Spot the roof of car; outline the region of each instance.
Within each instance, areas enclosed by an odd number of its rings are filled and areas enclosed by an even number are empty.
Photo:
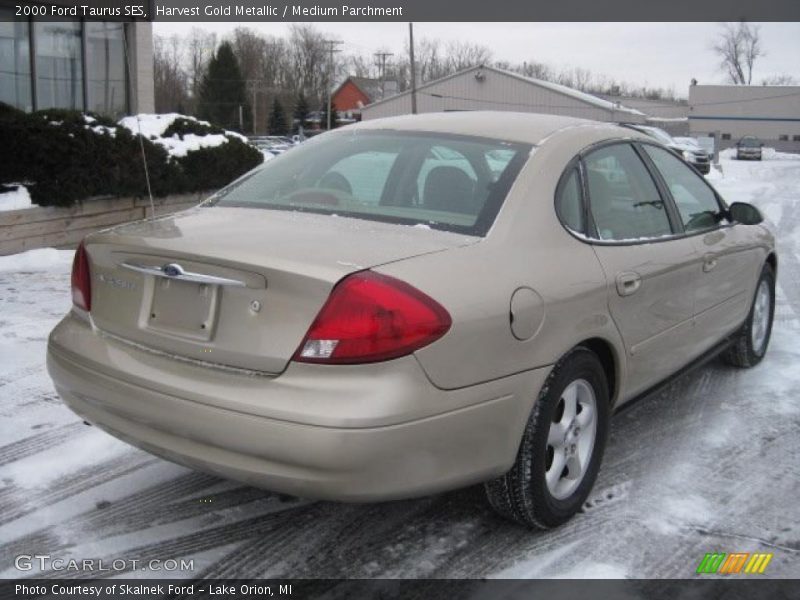
[[[343,131],[372,130],[382,130],[421,131],[458,134],[521,142],[539,145],[546,138],[557,132],[568,128],[585,127],[608,129],[611,136],[627,133],[625,129],[615,124],[565,116],[501,111],[458,111],[399,116],[365,121],[347,126]]]

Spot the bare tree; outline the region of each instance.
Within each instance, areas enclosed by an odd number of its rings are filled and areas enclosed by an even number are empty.
[[[456,41],[447,44],[445,51],[445,70],[449,73],[454,73],[474,66],[491,64],[492,56],[492,52],[488,47],[475,43]]]
[[[379,71],[379,66],[375,61],[375,57],[361,54],[349,54],[344,57],[342,66],[346,74],[350,76],[369,78],[374,74]]]
[[[187,80],[183,65],[183,51],[181,39],[177,36],[166,37],[155,35],[154,40],[154,58],[153,62],[154,74],[155,108],[157,112],[185,111],[188,98]]]
[[[182,42],[186,49],[186,65],[188,84],[189,89],[192,99],[192,103],[196,103],[196,100],[199,93],[200,84],[206,71],[208,63],[215,51],[217,43],[217,35],[199,28],[192,28],[185,38]]]
[[[324,34],[319,31],[311,25],[303,24],[293,24],[290,28],[290,34],[287,41],[288,45],[287,65],[291,69],[287,74],[287,83],[295,94],[304,93],[315,105],[321,102],[327,95],[326,85],[328,77],[328,56]]]
[[[717,40],[711,48],[720,56],[720,69],[726,73],[730,82],[736,84],[747,85],[751,83],[754,64],[757,59],[764,55],[760,37],[760,28],[743,21],[736,24],[728,23],[722,24],[722,29]]]
[[[762,79],[761,85],[766,86],[796,86],[800,85],[800,80],[793,76],[786,74],[778,74],[780,75],[775,75]]]

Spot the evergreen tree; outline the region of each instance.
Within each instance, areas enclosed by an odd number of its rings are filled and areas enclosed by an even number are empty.
[[[293,113],[293,118],[296,123],[296,128],[303,127],[304,130],[308,128],[308,117],[310,112],[308,102],[304,94],[300,93],[296,100]]]
[[[230,42],[223,42],[209,62],[208,67],[201,83],[199,94],[198,112],[200,117],[209,121],[213,124],[229,129],[240,130],[239,111],[241,105],[243,112],[244,127],[247,131],[251,126],[250,108],[246,100],[246,86],[237,60]]]
[[[269,118],[268,127],[270,135],[286,135],[288,131],[283,107],[276,96],[272,104],[271,112]]]

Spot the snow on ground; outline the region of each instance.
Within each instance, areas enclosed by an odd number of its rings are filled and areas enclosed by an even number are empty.
[[[12,184],[4,184],[9,187],[16,186],[16,189],[11,189],[5,192],[0,188],[0,211],[7,211],[28,208],[33,206],[28,190],[24,185],[10,183]]]
[[[532,532],[496,517],[486,505],[479,487],[408,501],[363,505],[303,501],[270,493],[182,468],[130,447],[83,423],[58,400],[44,367],[46,335],[69,308],[70,251],[42,250],[0,258],[0,577],[31,576],[38,572],[17,573],[12,566],[15,555],[45,553],[59,558],[194,559],[193,572],[131,571],[126,576],[315,577],[515,577],[668,578],[692,577],[705,552],[773,552],[767,577],[795,577],[800,570],[800,505],[797,501],[800,453],[800,156],[753,162],[722,159],[722,172],[709,176],[728,201],[753,201],[768,216],[779,238],[780,263],[774,332],[768,356],[756,369],[738,370],[713,361],[615,415],[600,477],[581,514],[555,531]]]
[[[210,126],[209,122],[200,120],[193,117],[177,113],[151,114],[142,113],[137,115],[125,117],[119,121],[119,125],[128,129],[135,135],[139,133],[155,143],[163,146],[172,157],[184,157],[188,152],[197,150],[201,148],[215,147],[227,143],[229,137],[237,137],[247,143],[247,138],[239,133],[228,131],[223,134],[210,134],[206,135],[186,134],[182,138],[176,134],[171,137],[163,137],[165,132],[176,119],[181,118],[195,121],[203,125]]]
[[[12,255],[4,256],[0,256],[0,273],[25,273],[44,272],[56,270],[61,270],[66,267],[71,266],[74,252],[70,250],[59,250],[52,248],[43,248],[39,249],[35,249]]]

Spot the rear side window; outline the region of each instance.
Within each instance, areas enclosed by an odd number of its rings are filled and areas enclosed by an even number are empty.
[[[720,206],[713,191],[698,174],[668,151],[651,145],[642,145],[661,174],[668,187],[678,209],[686,231],[693,231],[705,229],[716,226],[721,218]]]
[[[583,208],[582,197],[580,187],[580,181],[577,168],[573,168],[568,172],[559,189],[556,204],[558,215],[563,223],[570,229],[576,232],[585,232],[583,213]]]
[[[584,158],[590,207],[598,236],[601,240],[634,240],[666,236],[672,233],[666,206],[654,182],[641,159],[629,144],[616,144],[593,151]]]
[[[210,200],[211,204],[280,210],[311,212],[411,225],[422,224],[432,228],[474,235],[486,235],[520,170],[530,155],[531,145],[470,136],[417,132],[342,130],[315,138],[275,158],[222,190]]]

